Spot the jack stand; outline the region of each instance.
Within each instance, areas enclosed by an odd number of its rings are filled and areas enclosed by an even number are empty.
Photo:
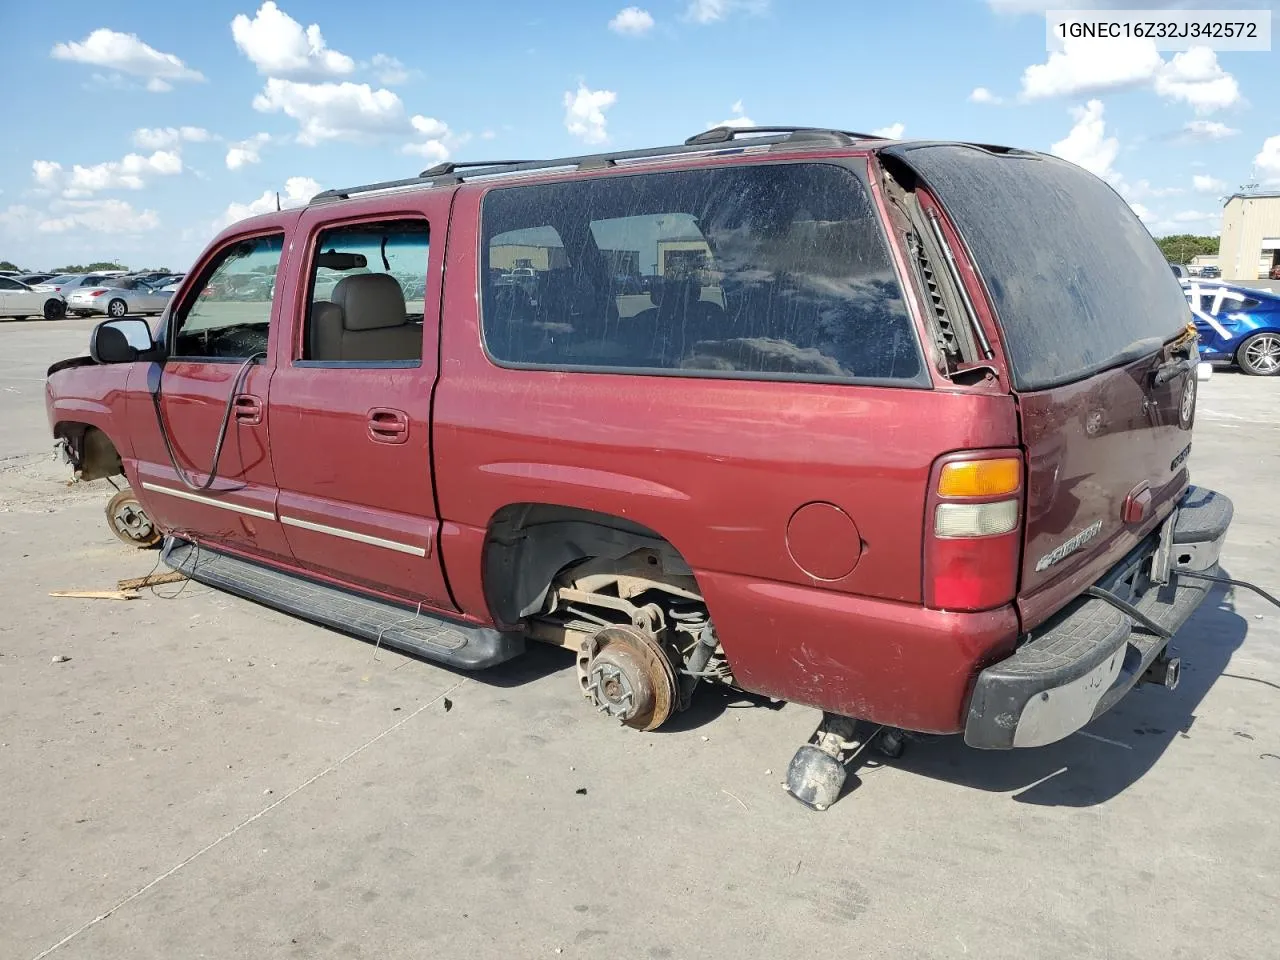
[[[797,750],[788,768],[786,790],[796,799],[812,810],[824,811],[840,797],[848,773],[846,764],[856,758],[880,733],[883,727],[877,727],[865,739],[858,736],[858,720],[831,713],[824,713],[822,720],[808,742]]]

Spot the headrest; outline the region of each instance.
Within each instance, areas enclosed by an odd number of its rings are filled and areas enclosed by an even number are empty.
[[[341,279],[334,287],[331,296],[333,302],[343,310],[345,330],[363,330],[378,329],[403,325],[407,319],[407,309],[402,289],[393,276],[382,273],[352,275]]]

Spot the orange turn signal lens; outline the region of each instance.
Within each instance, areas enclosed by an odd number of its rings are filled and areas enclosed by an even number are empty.
[[[1011,494],[1019,489],[1021,481],[1021,461],[1017,458],[999,458],[964,461],[957,461],[945,464],[941,471],[938,484],[938,495],[945,497],[984,497]]]

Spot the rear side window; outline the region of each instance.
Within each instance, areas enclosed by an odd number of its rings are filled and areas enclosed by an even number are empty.
[[[1191,319],[1183,287],[1141,221],[1108,184],[1080,168],[1054,157],[1032,154],[1002,155],[964,144],[886,148],[914,169],[935,192],[967,243],[992,299],[1008,351],[1015,387],[1030,391],[1071,382],[1151,352],[1183,330]]]
[[[303,362],[332,364],[417,364],[422,357],[425,291],[429,246],[429,228],[425,220],[399,220],[347,225],[322,231],[317,239],[310,269],[310,295],[305,321]]]
[[[928,383],[919,346],[866,184],[850,170],[830,163],[764,165],[635,175],[494,189],[483,203],[483,331],[489,353],[498,363],[707,376]]]

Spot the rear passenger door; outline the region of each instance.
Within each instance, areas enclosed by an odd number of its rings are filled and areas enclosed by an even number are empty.
[[[273,462],[280,492],[279,513],[296,561],[312,572],[407,602],[447,610],[453,609],[440,564],[430,445],[432,393],[437,374],[441,264],[450,195],[444,191],[415,195],[413,211],[355,216],[338,221],[323,206],[305,213],[300,224],[300,265],[294,280],[294,336],[284,349],[270,395]]]

